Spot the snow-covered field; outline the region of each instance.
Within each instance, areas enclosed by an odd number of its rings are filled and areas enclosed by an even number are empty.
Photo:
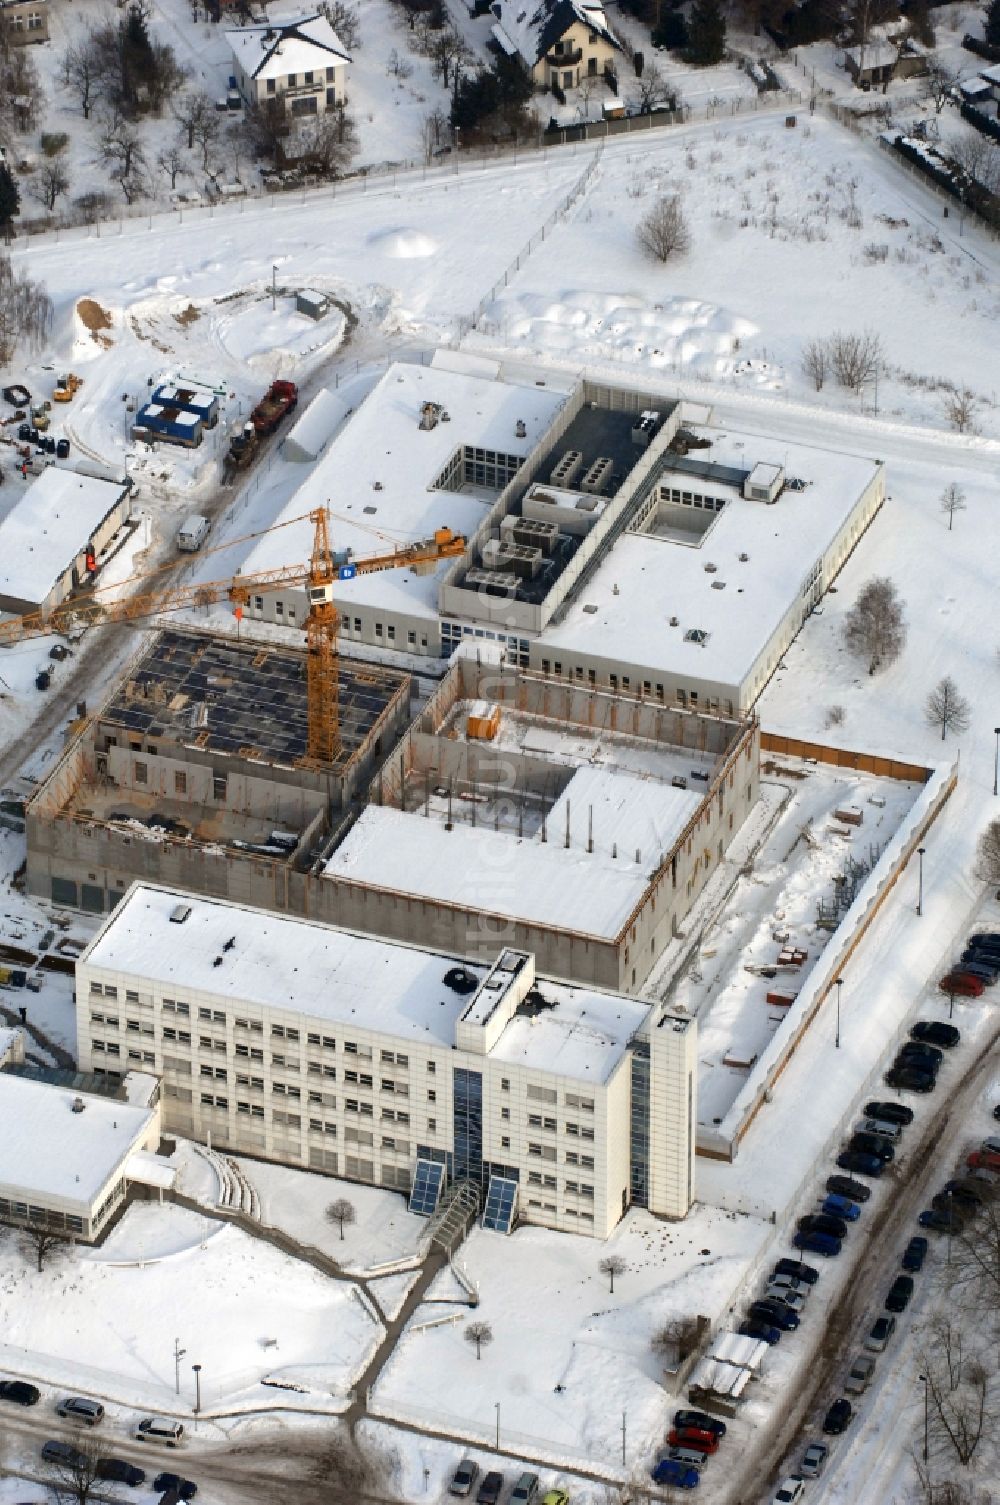
[[[627,1413],[627,1457],[630,1464],[645,1457],[665,1430],[672,1398],[662,1384],[662,1366],[651,1341],[667,1320],[676,1316],[716,1318],[727,1306],[734,1283],[770,1231],[765,1223],[700,1206],[681,1224],[663,1224],[638,1211],[631,1212],[606,1244],[526,1226],[507,1238],[476,1228],[461,1248],[460,1265],[479,1290],[479,1305],[473,1313],[465,1306],[453,1308],[458,1320],[421,1329],[436,1313],[447,1314],[449,1307],[420,1307],[375,1387],[374,1409],[384,1416],[428,1422],[486,1442],[494,1435],[499,1402],[501,1447],[523,1446],[578,1466],[588,1460],[615,1470],[621,1463],[623,1410]],[[493,1335],[479,1359],[463,1332],[470,1320],[488,1322]],[[445,1302],[462,1294],[451,1272],[444,1271],[428,1294]],[[616,1277],[613,1296],[598,1263],[608,1254],[624,1257],[627,1269]]]

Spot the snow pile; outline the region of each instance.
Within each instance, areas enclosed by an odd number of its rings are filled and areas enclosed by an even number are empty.
[[[434,239],[421,231],[411,228],[393,228],[372,233],[368,238],[368,243],[387,257],[404,260],[426,258],[435,255],[439,246]]]
[[[487,316],[508,341],[526,345],[539,356],[573,354],[574,358],[624,361],[658,370],[687,368],[704,371],[714,377],[733,373],[733,358],[741,339],[757,333],[753,323],[709,302],[678,296],[654,303],[640,295],[570,289],[555,294],[527,292],[496,303]]]

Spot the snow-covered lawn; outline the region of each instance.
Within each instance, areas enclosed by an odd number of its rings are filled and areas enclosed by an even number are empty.
[[[188,1350],[188,1363],[203,1364],[202,1389],[204,1411],[271,1407],[282,1392],[260,1386],[267,1374],[292,1379],[310,1390],[310,1403],[340,1410],[354,1380],[382,1334],[346,1282],[333,1281],[233,1228],[170,1205],[135,1204],[100,1249],[78,1247],[55,1252],[40,1275],[10,1229],[0,1230],[0,1331],[0,1362],[44,1384],[81,1387],[112,1402],[188,1411],[193,1401],[188,1375],[180,1402],[174,1397],[174,1337]]]
[[[650,1342],[671,1316],[716,1316],[729,1305],[732,1288],[770,1231],[765,1224],[698,1206],[682,1224],[662,1223],[633,1210],[607,1243],[525,1227],[507,1238],[476,1228],[461,1249],[460,1264],[479,1289],[479,1308],[456,1307],[458,1321],[417,1330],[448,1307],[424,1305],[415,1314],[375,1388],[374,1407],[380,1414],[428,1422],[488,1441],[494,1436],[499,1402],[501,1447],[535,1449],[552,1459],[620,1466],[622,1412],[627,1414],[627,1455],[630,1462],[645,1457],[664,1433],[673,1399],[661,1383],[662,1365]],[[479,1359],[463,1332],[470,1320],[488,1322],[494,1335]],[[616,1277],[613,1297],[598,1262],[610,1253],[625,1258],[626,1271]],[[460,1289],[447,1269],[430,1289],[429,1298],[456,1298]]]
[[[239,1160],[240,1167],[260,1196],[262,1221],[281,1228],[302,1242],[316,1247],[354,1273],[364,1274],[368,1269],[416,1253],[426,1220],[408,1212],[406,1198],[401,1194],[259,1161]],[[325,1218],[326,1207],[341,1198],[352,1203],[356,1222],[345,1224],[343,1241],[338,1227]]]

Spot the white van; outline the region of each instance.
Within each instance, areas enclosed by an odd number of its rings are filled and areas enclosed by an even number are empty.
[[[183,522],[177,534],[177,542],[179,550],[192,552],[197,551],[201,546],[209,532],[210,524],[209,519],[201,515],[192,515]]]
[[[135,1433],[136,1440],[158,1442],[170,1446],[176,1446],[183,1436],[184,1428],[180,1422],[156,1417],[145,1417],[138,1422]]]

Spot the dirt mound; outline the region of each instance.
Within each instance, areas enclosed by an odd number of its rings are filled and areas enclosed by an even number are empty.
[[[176,322],[183,327],[186,327],[200,318],[200,312],[194,305],[189,303],[187,307],[181,311],[173,315]]]
[[[101,305],[91,298],[84,298],[79,300],[76,306],[77,314],[96,342],[105,347],[111,346],[112,340],[102,332],[113,328],[112,317]]]

